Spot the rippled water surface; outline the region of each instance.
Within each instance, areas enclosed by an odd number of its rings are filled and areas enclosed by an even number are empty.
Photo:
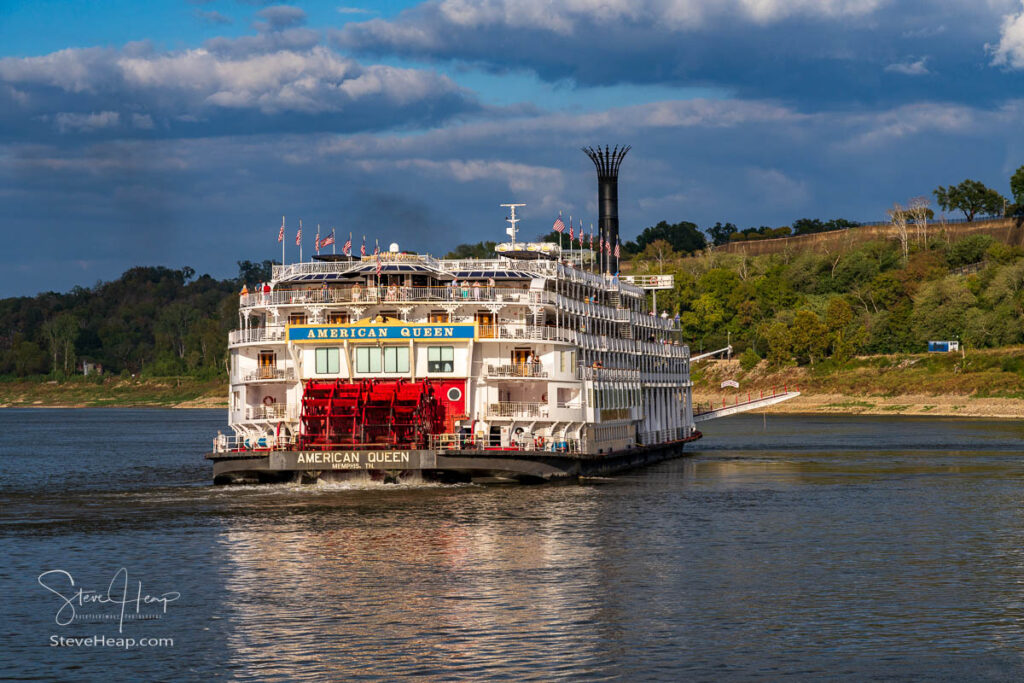
[[[692,456],[586,485],[515,487],[376,485],[213,488],[202,454],[224,419],[223,411],[90,410],[0,410],[0,678],[144,680],[284,680],[421,678],[762,679],[822,677],[1017,680],[1024,674],[1024,428],[1015,422],[856,418],[738,417],[710,424]],[[51,637],[118,636],[117,605],[78,606],[79,620],[61,627],[54,620],[62,599],[37,581],[42,571],[65,570],[79,587],[105,594],[119,567],[147,594],[181,593],[158,620],[125,620],[121,637],[174,639],[173,647],[50,647]]]

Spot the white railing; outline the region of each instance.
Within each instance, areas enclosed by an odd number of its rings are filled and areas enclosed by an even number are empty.
[[[585,380],[604,381],[639,381],[641,376],[641,371],[634,369],[606,368],[582,367],[578,367],[576,373],[577,379]]]
[[[213,452],[220,453],[255,451],[288,450],[296,445],[295,437],[287,436],[264,435],[256,436],[240,436],[219,434],[213,441]]]
[[[228,344],[234,344],[278,341],[285,341],[285,327],[260,327],[254,328],[229,331]]]
[[[479,339],[543,340],[555,341],[576,342],[576,332],[562,328],[514,323],[502,323],[495,325],[478,325],[477,335]]]
[[[548,404],[537,402],[500,402],[487,404],[487,413],[488,417],[541,418],[547,418],[549,413]]]
[[[281,420],[290,418],[289,412],[285,404],[273,404],[269,405],[246,406],[245,415],[247,420]]]
[[[564,453],[580,453],[584,446],[583,442],[579,439],[555,436],[510,435],[507,439],[504,446],[500,436],[493,436],[481,433],[475,436],[464,434],[438,434],[430,436],[429,448],[442,452],[449,450],[503,450],[540,451]]]
[[[314,261],[273,266],[271,278],[275,281],[301,275],[330,274],[344,273],[358,266],[368,262],[376,262],[377,257],[371,255],[351,261]],[[439,268],[439,261],[432,256],[383,252],[379,256],[381,264],[400,263],[412,263],[421,264],[434,269]]]
[[[674,286],[674,275],[636,275],[622,276],[622,281],[635,285],[644,289],[672,289]]]
[[[520,288],[462,285],[455,287],[406,287],[402,286],[374,287],[352,286],[303,289],[280,289],[267,293],[253,293],[240,296],[240,306],[244,308],[277,305],[333,304],[358,304],[392,302],[452,302],[457,303],[494,302],[534,304],[555,303],[555,294],[550,292]]]
[[[255,371],[246,374],[243,378],[243,382],[286,380],[294,380],[296,376],[294,368],[261,367]]]
[[[502,378],[548,378],[548,373],[540,363],[515,363],[517,364],[496,365],[486,365],[486,373],[489,377]]]

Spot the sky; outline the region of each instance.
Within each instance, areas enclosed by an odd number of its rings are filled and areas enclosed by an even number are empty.
[[[1024,159],[1024,0],[460,0],[266,3],[259,0],[95,0],[5,0],[0,5],[0,212],[5,249],[0,250],[0,296],[30,295],[112,280],[134,265],[188,266],[220,278],[237,274],[236,260],[281,259],[278,229],[285,216],[287,263],[299,259],[294,234],[302,219],[308,261],[317,227],[347,237],[441,255],[457,243],[504,239],[505,202],[524,203],[521,227],[528,238],[547,231],[558,214],[596,224],[596,174],[581,146],[631,144],[619,176],[620,224],[625,240],[661,220],[778,227],[803,217],[880,220],[892,205],[972,177],[1008,195],[1008,178]]]

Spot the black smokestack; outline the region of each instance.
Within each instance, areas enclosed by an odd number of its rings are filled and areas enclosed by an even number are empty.
[[[611,149],[607,145],[603,150],[599,147],[595,148],[588,147],[582,148],[593,162],[597,170],[598,180],[599,232],[612,249],[618,244],[619,235],[618,202],[617,182],[620,164],[631,147],[625,146]],[[618,272],[618,259],[613,256],[608,259],[608,272]]]

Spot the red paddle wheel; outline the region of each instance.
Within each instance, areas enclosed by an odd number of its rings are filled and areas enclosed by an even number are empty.
[[[304,449],[325,450],[344,448],[427,448],[430,434],[442,433],[446,421],[445,408],[435,395],[435,390],[430,381],[410,382],[406,379],[388,380],[367,379],[356,382],[307,380],[303,393],[299,446]]]

